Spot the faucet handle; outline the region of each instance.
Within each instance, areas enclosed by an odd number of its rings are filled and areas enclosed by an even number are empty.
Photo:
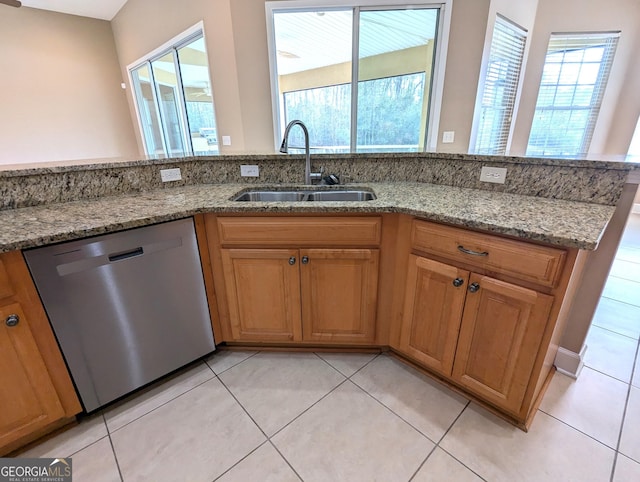
[[[311,180],[318,180],[322,179],[322,175],[324,171],[324,167],[321,166],[319,172],[311,172],[310,175]]]

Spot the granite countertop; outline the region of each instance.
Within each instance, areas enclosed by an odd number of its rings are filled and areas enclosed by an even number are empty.
[[[369,183],[362,185],[338,186],[342,188],[350,187],[371,188],[378,197],[374,201],[353,202],[234,202],[229,199],[238,192],[252,188],[256,189],[275,188],[281,190],[291,186],[284,185],[204,184],[162,189],[147,192],[0,211],[0,252],[23,249],[176,219],[207,212],[226,213],[311,213],[315,212],[356,213],[403,213],[434,221],[566,247],[595,249],[602,234],[616,207],[602,205],[423,183],[399,182],[395,183]]]

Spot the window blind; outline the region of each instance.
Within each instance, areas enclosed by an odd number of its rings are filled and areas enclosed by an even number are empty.
[[[479,113],[476,117],[476,135],[473,153],[498,155],[505,154],[508,144],[512,118],[517,92],[527,36],[527,32],[502,17],[498,16],[494,28],[487,67],[483,85],[482,100]]]
[[[611,68],[620,32],[569,34],[552,34],[550,38],[526,154],[532,156],[581,157],[587,155]]]

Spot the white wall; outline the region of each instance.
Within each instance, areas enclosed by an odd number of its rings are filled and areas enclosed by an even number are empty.
[[[121,80],[110,22],[23,7],[19,9],[2,6],[0,17],[0,165],[80,159],[135,157],[138,151],[125,93],[121,88]]]

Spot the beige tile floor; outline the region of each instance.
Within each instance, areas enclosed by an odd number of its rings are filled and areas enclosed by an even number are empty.
[[[366,354],[242,352],[222,351],[83,421],[78,426],[27,451],[21,456],[72,456],[75,482],[90,481],[331,481],[640,481],[640,365],[637,361],[640,332],[640,241],[622,245],[587,341],[586,367],[577,381],[556,373],[528,434],[521,431],[387,355]],[[640,214],[631,225],[640,228]]]

